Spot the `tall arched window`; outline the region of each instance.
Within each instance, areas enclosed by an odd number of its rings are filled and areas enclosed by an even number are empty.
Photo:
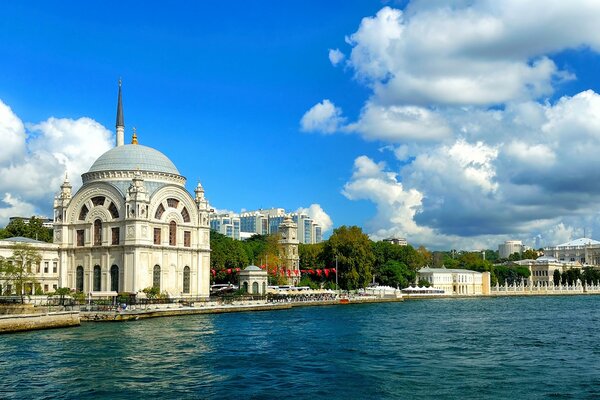
[[[154,287],[160,290],[160,280],[161,282],[160,276],[161,272],[161,268],[159,265],[155,265],[153,271],[153,287]]]
[[[175,221],[171,221],[169,224],[169,245],[174,246],[176,245],[177,239],[176,241],[177,231],[177,225]]]
[[[185,266],[183,273],[183,293],[190,293],[190,268],[187,266]]]
[[[111,265],[110,275],[110,279],[111,283],[110,286],[110,290],[113,291],[118,292],[119,286],[119,267],[115,265]]]
[[[94,222],[94,235],[93,239],[94,241],[94,245],[101,245],[102,243],[102,223],[100,219],[96,219]]]
[[[93,271],[93,291],[101,291],[101,267],[97,265],[95,265]]]
[[[78,266],[76,269],[76,281],[75,285],[76,287],[76,291],[81,292],[83,292],[84,280],[84,271],[82,266]]]
[[[259,286],[258,282],[253,282],[252,287],[252,294],[258,294],[259,292]]]

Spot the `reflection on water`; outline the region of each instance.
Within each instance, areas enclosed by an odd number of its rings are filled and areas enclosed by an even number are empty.
[[[600,296],[431,300],[399,303],[301,308],[284,311],[175,317],[120,323],[88,323],[79,328],[33,332],[0,336],[0,398],[157,398],[321,398],[474,398],[543,398],[552,397],[595,398],[600,392],[599,352]]]

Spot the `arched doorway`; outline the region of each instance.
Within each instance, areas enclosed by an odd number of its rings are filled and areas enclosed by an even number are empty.
[[[252,287],[252,294],[258,294],[259,292],[259,286],[258,282],[253,282]]]
[[[95,265],[93,271],[93,291],[101,291],[101,268],[99,265]]]
[[[119,290],[119,267],[115,265],[112,265],[110,271],[110,282],[111,282],[110,286],[110,290],[113,291],[118,292]]]
[[[84,288],[84,271],[82,266],[78,266],[76,269],[76,278],[75,287],[77,292],[83,292]]]
[[[156,289],[160,290],[160,285],[161,281],[160,276],[161,272],[161,268],[159,265],[155,265],[153,271],[153,287],[158,288]]]

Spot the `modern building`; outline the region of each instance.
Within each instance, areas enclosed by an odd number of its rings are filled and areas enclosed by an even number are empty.
[[[237,240],[241,240],[240,233],[241,231],[240,226],[241,222],[240,217],[235,214],[230,213],[226,213],[220,214],[210,213],[210,226],[211,230],[218,232],[233,239]]]
[[[257,211],[253,211],[251,212],[244,212],[240,214],[240,231],[244,233],[259,234],[263,235],[268,233],[268,217],[264,215]]]
[[[34,216],[34,218],[41,220],[42,224],[43,227],[51,229],[53,228],[53,219],[45,217],[46,216]],[[18,216],[12,216],[14,217],[9,217],[9,223],[18,220],[23,221],[23,223],[28,224],[31,218]]]
[[[499,258],[508,258],[512,254],[517,253],[521,254],[525,250],[523,245],[521,241],[517,240],[509,240],[499,245],[498,250],[499,254]]]
[[[457,295],[486,295],[490,293],[490,272],[480,272],[462,269],[455,269],[437,268],[423,267],[418,272],[418,280],[427,280],[434,288],[444,290],[446,294]]]
[[[556,258],[559,262],[577,262],[581,264],[600,265],[600,242],[589,238],[580,238],[556,246],[544,247],[544,255]]]
[[[41,257],[40,262],[30,267],[29,275],[32,282],[25,285],[24,293],[29,294],[34,294],[40,291],[44,293],[54,292],[59,286],[59,258],[58,245],[53,243],[49,243],[28,238],[20,237],[15,237],[0,240],[0,257],[9,261],[13,260],[14,245],[25,245],[36,251]],[[0,281],[0,294],[19,294],[16,289],[10,282],[4,281]]]
[[[116,146],[99,157],[82,177],[83,186],[72,195],[72,186],[66,178],[54,202],[54,242],[59,246],[59,286],[72,288],[95,296],[119,292],[137,293],[148,287],[156,287],[172,296],[208,297],[210,272],[209,205],[199,182],[193,197],[185,188],[186,178],[181,175],[172,161],[158,150],[139,144],[135,130],[130,144],[124,144],[124,122],[120,81],[119,83],[116,128]]]
[[[407,240],[404,238],[387,238],[382,240],[385,242],[388,242],[395,245],[403,246],[407,246],[408,244]]]

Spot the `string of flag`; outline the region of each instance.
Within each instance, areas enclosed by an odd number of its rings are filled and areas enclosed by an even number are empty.
[[[306,274],[320,276],[324,276],[328,278],[330,274],[336,274],[336,268],[314,269],[290,270],[283,267],[261,265],[260,268],[274,275],[279,275],[283,276],[287,275],[288,277],[297,276],[301,274]],[[211,269],[211,274],[215,277],[218,272],[224,272],[228,275],[239,273],[241,270],[241,268],[229,268],[225,269],[221,269],[219,270]]]

